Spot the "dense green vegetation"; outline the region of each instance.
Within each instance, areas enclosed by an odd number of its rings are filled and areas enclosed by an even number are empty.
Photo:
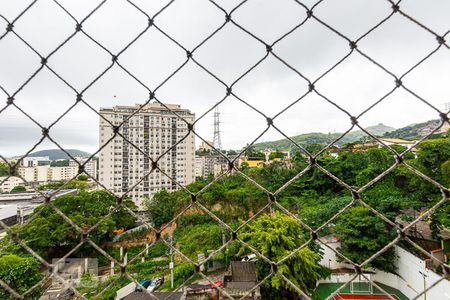
[[[315,168],[306,172],[278,194],[277,201],[311,227],[317,228],[326,222],[341,209],[352,202],[350,192],[319,169]],[[439,201],[442,196],[438,188],[401,165],[372,186],[367,188],[361,195],[363,200],[392,221],[401,214],[403,209],[410,208],[418,210],[429,208]],[[334,234],[342,240],[341,250],[349,258],[359,263],[363,262],[391,241],[395,234],[389,226],[366,208],[355,205],[320,231],[319,235]],[[242,176],[234,175],[224,177],[200,194],[196,200],[212,211],[215,215],[234,228],[263,208],[269,201],[267,195]],[[350,186],[361,187],[368,183],[395,163],[394,154],[385,148],[372,147],[362,151],[341,151],[336,159],[325,152],[317,158],[317,162]],[[221,245],[220,228],[217,223],[201,211],[192,212],[178,219],[178,227],[174,234],[185,237],[179,241],[181,248],[194,258],[196,253]],[[450,145],[448,136],[423,142],[418,148],[416,154],[408,153],[404,161],[445,185],[449,185],[450,153]],[[263,168],[252,168],[244,167],[242,171],[268,190],[274,192],[306,168],[308,163],[306,158],[298,154],[294,158],[294,166],[289,168],[281,162],[274,162]],[[187,205],[191,198],[183,191],[169,193],[164,191],[156,195],[154,202],[149,202],[150,213],[157,226],[169,221]],[[449,204],[437,210],[431,219],[436,235],[444,227],[450,227],[448,215]],[[384,270],[394,272],[395,257],[392,251],[387,251],[374,260],[369,265]],[[197,191],[208,184],[209,179],[192,184],[188,188],[193,191]],[[407,148],[400,146],[392,146],[397,152],[402,153]],[[256,152],[254,148],[248,150]]]
[[[279,261],[311,239],[310,233],[293,218],[274,208],[270,209],[266,207],[271,200],[264,192],[243,176],[234,173],[211,184],[213,178],[201,179],[186,187],[194,193],[210,185],[195,198],[182,190],[173,192],[162,191],[146,202],[149,216],[156,227],[172,226],[174,246],[191,260],[198,261],[198,253],[206,254],[218,249],[233,237],[232,233],[196,205],[179,215],[193,200],[205,207],[234,230],[238,228],[237,237],[271,260]],[[347,258],[361,264],[397,236],[394,230],[368,209],[358,203],[347,189],[316,167],[308,170],[309,163],[306,157],[296,152],[289,166],[282,162],[275,161],[262,168],[242,167],[241,171],[269,191],[276,192],[275,200],[310,227],[318,229],[348,204],[352,206],[320,230],[318,237],[332,234],[341,240],[340,250]],[[123,208],[101,220],[117,206],[116,198],[105,191],[85,192],[88,185],[86,176],[80,176],[70,185],[81,190],[78,195],[67,195],[54,200],[52,204],[85,232],[94,227],[88,236],[115,259],[120,259],[118,244],[112,243],[117,228],[127,230],[137,226],[135,218]],[[393,222],[407,207],[418,210],[430,208],[442,198],[441,192],[434,185],[400,165],[373,185],[367,187],[361,195],[361,199]],[[16,228],[19,238],[46,260],[63,256],[80,243],[82,236],[56,211],[49,205],[40,205],[34,212],[27,224]],[[395,163],[395,156],[388,149],[375,147],[355,151],[349,146],[337,149],[339,155],[335,157],[325,150],[315,161],[347,184],[356,188],[364,186]],[[0,278],[21,292],[25,290],[41,279],[40,263],[17,244],[9,244],[10,236],[0,242]],[[403,160],[446,187],[450,184],[450,139],[442,135],[434,139],[423,142],[414,154],[410,153]],[[297,252],[278,267],[278,271],[303,290],[313,293],[317,280],[328,275],[330,271],[316,263],[321,259],[321,248],[313,242]],[[168,275],[169,251],[163,241],[158,241],[149,250],[143,263],[139,257],[126,268],[137,280]],[[274,275],[260,288],[270,299],[289,298],[294,291],[279,275]],[[227,268],[229,260],[239,260],[251,251],[235,241],[225,247],[212,259],[223,262],[222,272]],[[446,203],[429,218],[436,238],[441,229],[450,227],[450,205]],[[175,288],[194,274],[194,267],[185,261],[181,255],[175,254]],[[120,275],[111,276],[106,282],[99,283],[91,276],[85,275],[79,288],[91,298]],[[395,253],[389,249],[367,265],[395,273]],[[70,257],[98,257],[100,266],[108,266],[110,262],[88,244],[84,244],[76,250]],[[112,299],[117,290],[129,282],[124,277],[118,280],[100,299]],[[257,262],[258,276],[260,280],[269,274],[272,267],[260,258]],[[129,261],[144,250],[145,242],[128,247]],[[43,190],[60,188],[65,182],[57,182],[38,187]],[[251,147],[246,152],[251,157],[264,157],[257,148]],[[319,144],[309,144],[308,151],[315,154],[323,147]],[[258,218],[243,226],[243,222],[258,213]],[[22,281],[24,269],[33,280]],[[137,241],[147,236],[139,232],[132,240]],[[166,280],[161,290],[170,290],[170,282]],[[393,146],[399,153],[407,149],[400,146]],[[125,206],[136,209],[130,201],[125,200]],[[272,158],[282,156],[281,152],[276,152]],[[284,188],[284,184],[292,179],[291,184]]]
[[[82,230],[86,231],[97,225],[89,234],[89,238],[101,247],[106,249],[108,244],[115,235],[114,231],[117,227],[127,229],[135,226],[135,218],[122,208],[100,221],[117,206],[116,198],[107,192],[99,191],[90,193],[82,191],[77,195],[65,195],[52,201],[52,204],[56,207]],[[39,255],[48,261],[62,257],[80,243],[82,236],[50,206],[42,205],[37,207],[30,217],[30,221],[21,227],[13,226],[22,240]],[[18,244],[10,243],[9,235],[0,242],[1,251],[0,256],[0,278],[21,294],[38,282],[43,276],[39,271],[41,264],[37,259],[33,257]],[[109,265],[109,261],[86,242],[74,252],[70,257],[85,257],[98,258],[100,265]],[[40,292],[39,288],[26,297],[26,299],[36,299]],[[135,210],[135,206],[130,200],[125,200],[123,204]],[[5,294],[4,290],[0,289],[0,299],[9,299]],[[104,296],[100,299],[113,299],[116,292],[107,291],[112,293],[110,298]],[[115,285],[116,290],[120,288],[120,282]]]
[[[44,277],[39,271],[40,263],[33,257],[29,255],[18,256],[18,255],[0,252],[0,279],[7,284],[18,293],[21,294],[25,293],[28,289],[37,283]],[[37,299],[43,290],[39,287],[38,287],[26,295],[24,299]],[[0,287],[0,299],[17,299],[4,289]]]
[[[81,234],[77,231],[53,209],[50,206],[44,205],[37,207],[30,218],[32,220],[18,229],[20,238],[24,240],[29,247],[44,258],[50,258],[60,257],[76,246],[80,242]],[[111,194],[103,191],[99,191],[90,193],[81,191],[78,195],[65,195],[56,199],[52,203],[82,230],[86,231],[95,225],[117,205],[116,200]],[[122,208],[111,215],[107,217],[90,232],[89,237],[100,246],[104,246],[106,242],[110,242],[115,235],[113,231],[116,228],[130,228],[134,226],[136,220],[127,212]],[[87,253],[93,255],[91,246],[86,245],[86,247],[81,247],[74,255],[80,257]],[[130,201],[126,199],[125,203],[128,207],[135,208],[134,204]]]
[[[69,166],[69,160],[54,160],[56,161],[51,161],[50,166],[53,167],[60,167]]]
[[[159,227],[159,226],[170,221],[183,202],[186,202],[187,197],[182,193],[174,193],[170,195],[165,189],[155,195],[151,200],[147,199],[144,202],[144,204],[152,216],[152,220],[155,226]],[[171,201],[166,201],[167,197],[171,197]],[[177,196],[183,197],[181,198]]]
[[[56,190],[62,187],[64,188],[62,189],[77,189],[84,190],[88,188],[89,184],[86,182],[85,177],[80,178],[82,176],[86,176],[84,175],[79,175],[77,178],[69,181],[64,180],[51,182],[44,184],[38,185],[37,189],[42,191],[49,190]]]
[[[376,252],[381,249],[391,241],[395,237],[395,232],[389,230],[388,226],[378,217],[374,215],[367,209],[361,206],[351,208],[344,212],[334,228],[334,232],[341,240],[341,247],[338,249],[344,256],[357,263],[362,263]],[[369,265],[388,272],[395,272],[395,253],[392,247],[389,250],[369,264]]]
[[[247,243],[271,261],[278,262],[302,246],[307,240],[307,236],[301,225],[292,218],[277,212],[273,214],[265,214],[244,228],[239,235],[241,239]],[[288,284],[279,274],[284,276],[301,289],[311,291],[315,289],[317,280],[329,276],[329,271],[318,263],[322,256],[308,247],[304,247],[283,263],[278,269],[278,273],[269,279],[266,284],[268,290],[282,291],[286,295],[287,291],[295,292],[292,286]],[[257,260],[257,266],[258,274],[260,274],[260,280],[264,278],[264,274],[269,274],[271,266],[262,260]],[[242,247],[238,255],[242,255],[248,253],[248,249]]]
[[[10,193],[19,193],[26,192],[26,188],[23,186],[19,186],[21,185],[17,186],[16,186],[11,189]]]
[[[0,162],[0,177],[7,176],[9,175],[9,169],[8,165],[2,162]]]

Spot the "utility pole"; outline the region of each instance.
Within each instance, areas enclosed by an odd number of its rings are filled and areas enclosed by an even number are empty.
[[[173,290],[174,286],[174,276],[173,272],[174,270],[173,253],[173,237],[171,236],[169,236],[170,248],[169,250],[170,254],[170,258],[171,260],[169,266],[171,275],[171,287]]]
[[[423,280],[424,294],[424,300],[426,300],[427,299],[426,294],[426,277],[427,277],[429,276],[425,273],[421,271],[418,272],[423,276]]]

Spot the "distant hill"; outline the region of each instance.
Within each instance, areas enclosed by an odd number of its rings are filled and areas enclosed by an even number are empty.
[[[305,147],[312,144],[327,144],[333,141],[339,137],[342,133],[308,133],[291,137],[292,140]],[[257,151],[267,148],[283,150],[287,150],[293,148],[293,144],[287,139],[283,139],[281,140],[258,143],[255,144],[254,147]],[[336,145],[341,146],[345,144],[357,141],[367,135],[362,130],[357,130],[349,133],[336,143]],[[395,130],[395,128],[381,124],[376,125],[365,128],[368,132],[376,136],[382,136],[389,132]]]
[[[385,134],[393,131],[396,130],[394,127],[390,127],[381,123],[380,124],[372,126],[370,126],[364,129],[367,131],[371,134],[378,137],[381,136],[385,135]],[[349,132],[346,137],[352,142],[357,141],[366,136],[367,136],[367,134],[361,130],[356,130],[356,131]],[[344,144],[346,143],[341,143]]]
[[[402,128],[386,133],[383,137],[393,138],[393,137],[397,138],[408,139],[418,139],[428,134],[441,123],[439,120],[430,120],[425,122],[421,123],[412,124]],[[440,132],[445,131],[446,128],[441,128]]]
[[[49,156],[50,160],[69,159],[69,156],[61,150],[59,149],[51,149],[47,150],[42,150],[30,153],[28,156],[32,157],[43,156]],[[80,157],[87,158],[91,156],[91,154],[87,152],[75,149],[66,149],[67,152],[74,157]]]

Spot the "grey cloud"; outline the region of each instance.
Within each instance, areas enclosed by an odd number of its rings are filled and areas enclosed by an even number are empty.
[[[438,46],[434,36],[397,14],[358,43],[359,48],[396,74],[404,72]],[[360,55],[356,53],[315,85],[319,91],[353,114],[359,114],[393,87],[393,79]],[[274,52],[307,77],[314,80],[350,51],[348,42],[312,18],[274,47]],[[237,95],[269,116],[275,115],[307,90],[307,82],[276,60],[270,57],[233,87]],[[266,54],[266,47],[229,23],[194,53],[195,59],[222,79],[229,85]],[[154,89],[186,60],[186,53],[152,26],[141,38],[118,58],[122,65],[146,85]],[[190,51],[224,22],[224,13],[206,0],[177,0],[156,18],[155,23]],[[147,26],[148,20],[126,1],[108,1],[83,24],[83,30],[116,54]],[[178,103],[195,112],[198,117],[225,96],[225,87],[191,61],[182,70],[156,91],[159,100],[170,103]],[[250,0],[233,13],[233,19],[266,42],[271,43],[302,21],[307,12],[293,1],[285,0],[276,1]],[[49,59],[48,64],[77,90],[83,89],[112,63],[110,55],[82,34],[71,40]],[[16,104],[44,126],[48,126],[74,103],[77,94],[45,68],[16,95]],[[74,31],[75,23],[52,1],[37,1],[36,5],[16,23],[14,29],[40,53],[45,56]],[[389,1],[353,0],[349,1],[324,1],[314,8],[315,15],[351,39],[356,39],[391,13]],[[350,125],[348,116],[317,96],[309,95],[276,119],[278,126],[289,135],[314,131],[332,132],[346,130]],[[83,94],[84,99],[95,109],[116,105],[131,105],[144,102],[148,97],[148,91],[117,66],[113,67]],[[440,49],[434,56],[403,79],[405,84],[438,108],[448,101],[448,87],[450,60],[448,49]],[[362,117],[361,122],[366,126],[382,122],[388,125],[399,127],[437,117],[436,113],[421,102],[407,93],[399,90]],[[264,118],[237,99],[229,98],[220,107],[222,114],[222,140],[225,148],[240,148],[257,136],[266,126]],[[40,58],[14,36],[9,33],[0,43],[0,85],[10,93],[14,93],[40,65]],[[82,104],[69,113],[52,130],[52,134],[67,147],[94,152],[98,145],[98,116]],[[13,155],[22,153],[40,135],[30,128],[38,128],[15,110],[9,108],[0,115],[0,155]],[[402,8],[441,35],[450,30],[450,2],[437,0],[432,6],[426,1],[411,0],[400,3]],[[61,2],[79,21],[100,2],[88,0],[77,1],[61,0]],[[12,21],[26,5],[27,1],[1,1],[0,13]],[[152,16],[169,2],[139,0],[134,2]],[[198,122],[196,129],[206,139],[212,139],[212,113]],[[229,10],[241,1],[220,0],[216,2]],[[281,138],[279,133],[271,130],[261,138],[267,140]],[[310,7],[317,1],[302,1]],[[3,104],[8,96],[0,92]],[[7,24],[0,20],[0,28]],[[52,146],[46,142],[41,147]]]

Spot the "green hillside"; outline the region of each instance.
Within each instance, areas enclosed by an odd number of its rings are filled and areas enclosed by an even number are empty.
[[[59,149],[50,149],[48,150],[42,150],[33,152],[28,155],[28,156],[32,157],[43,156],[49,156],[50,160],[69,159],[69,156],[61,150]],[[90,157],[91,154],[87,152],[76,149],[66,149],[67,152],[74,157],[81,157],[86,158]]]
[[[397,138],[408,139],[417,139],[426,135],[435,128],[439,125],[440,121],[438,120],[429,120],[429,121],[421,123],[413,124],[407,126],[387,133],[383,136],[386,137],[393,138],[393,137]]]
[[[298,135],[290,138],[301,145],[305,147],[312,144],[327,144],[331,142],[340,137],[343,133],[321,133],[318,132],[314,133],[310,133]],[[296,147],[287,139],[283,139],[281,140],[258,143],[255,144],[254,147],[257,151],[267,148],[283,150],[288,150]],[[336,145],[341,146],[345,144],[357,141],[367,135],[362,130],[357,130],[349,133],[337,142],[336,141]],[[395,128],[381,124],[376,125],[365,128],[368,132],[374,135],[378,136],[382,136],[388,132],[395,130]]]

